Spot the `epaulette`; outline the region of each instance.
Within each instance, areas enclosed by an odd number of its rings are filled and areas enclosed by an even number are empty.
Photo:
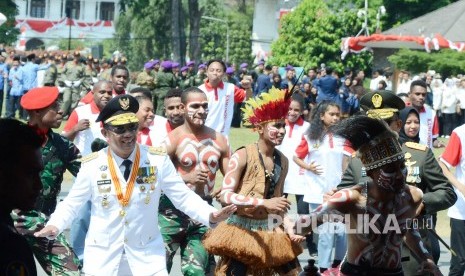
[[[405,145],[406,147],[422,151],[426,151],[428,147],[425,145],[413,142],[406,142]]]
[[[166,150],[164,146],[159,146],[155,147],[151,146],[150,148],[149,146],[149,152],[150,154],[159,155],[166,155]]]
[[[82,157],[83,158],[81,158],[77,160],[81,162],[81,163],[85,163],[97,158],[98,156],[98,152],[94,152],[92,153],[87,155]]]

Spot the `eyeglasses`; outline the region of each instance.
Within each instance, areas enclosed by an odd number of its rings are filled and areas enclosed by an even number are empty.
[[[139,125],[136,123],[131,123],[133,124],[128,124],[117,126],[106,125],[105,128],[110,131],[114,133],[119,135],[123,134],[127,131],[130,132],[134,132],[138,130]]]

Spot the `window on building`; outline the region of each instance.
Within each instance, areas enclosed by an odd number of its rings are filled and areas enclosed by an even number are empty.
[[[114,2],[102,2],[100,8],[100,20],[108,21],[112,21],[114,20],[115,4]]]
[[[65,5],[66,16],[68,16],[72,18],[73,19],[79,19],[80,15],[80,1],[70,0],[66,0],[66,7]]]
[[[44,18],[45,16],[45,10],[46,4],[45,0],[33,0],[31,1],[30,12],[30,17],[39,18]]]

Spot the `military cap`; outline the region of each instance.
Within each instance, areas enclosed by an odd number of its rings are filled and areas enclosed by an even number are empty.
[[[393,116],[395,112],[397,112],[405,108],[405,103],[400,97],[396,96],[393,92],[385,90],[370,92],[364,95],[360,100],[360,106],[367,112],[367,116],[374,118],[383,119],[387,119]]]
[[[240,66],[240,68],[247,68],[248,64],[246,63],[242,63]]]
[[[119,95],[110,100],[107,104],[101,111],[99,115],[96,120],[96,122],[103,122],[104,124],[117,126],[118,125],[123,125],[133,123],[138,123],[139,121],[136,115],[139,108],[138,102],[133,96],[127,95]]]
[[[152,61],[153,65],[160,64],[160,61],[157,59],[156,59]]]
[[[149,61],[150,62],[146,62],[144,65],[144,68],[147,69],[152,69],[154,65],[153,62]]]
[[[172,64],[171,61],[167,60],[166,60],[161,63],[161,67],[165,68],[166,69],[170,69],[172,68]]]
[[[188,63],[187,61],[187,66],[194,66],[195,65],[195,61],[189,61]]]
[[[258,65],[263,65],[266,63],[262,60],[261,59],[258,63]]]
[[[183,72],[188,70],[188,66],[185,66],[181,67],[180,71]]]
[[[59,92],[57,87],[37,87],[39,88],[34,88],[30,90],[24,95],[21,98],[20,105],[26,110],[37,110],[42,109],[49,106],[56,101],[57,97],[58,99]]]
[[[175,68],[179,67],[180,64],[177,62],[173,62],[171,68]]]
[[[225,73],[228,74],[233,74],[234,73],[234,69],[231,67],[229,67],[227,68]]]
[[[205,69],[206,67],[206,65],[204,64],[199,64],[198,69]]]

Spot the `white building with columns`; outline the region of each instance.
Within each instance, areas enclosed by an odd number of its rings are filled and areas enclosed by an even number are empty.
[[[20,40],[17,45],[19,49],[31,49],[39,47],[43,47],[45,43],[63,39],[73,38],[99,40],[113,37],[115,30],[114,23],[120,10],[119,0],[105,0],[101,1],[95,0],[14,0],[19,9],[19,13],[16,17],[16,26],[20,29],[21,33]]]

